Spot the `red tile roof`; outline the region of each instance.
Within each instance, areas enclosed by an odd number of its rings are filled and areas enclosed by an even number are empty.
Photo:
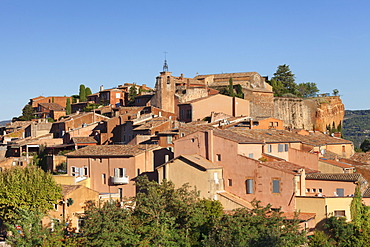
[[[295,175],[300,173],[299,170],[301,169],[305,169],[305,173],[308,174],[314,173],[313,174],[319,173],[319,171],[315,170],[302,166],[297,165],[286,161],[273,161],[271,162],[263,162],[260,164],[277,170],[278,170],[291,174]]]
[[[150,144],[146,145],[142,145],[138,144],[140,145],[99,145],[89,146],[82,148],[70,153],[66,154],[67,157],[90,157],[105,156],[103,157],[110,156],[116,156],[120,157],[125,156],[136,156],[147,151],[153,150],[159,148],[159,146],[157,145]]]
[[[353,166],[343,162],[327,159],[323,158],[319,158],[319,161],[323,162],[336,166],[343,168],[354,168]]]
[[[357,173],[330,173],[332,174],[326,173],[318,173],[314,174],[307,174],[306,177],[307,180],[321,180],[334,181],[338,181],[355,182],[365,180],[361,174]]]

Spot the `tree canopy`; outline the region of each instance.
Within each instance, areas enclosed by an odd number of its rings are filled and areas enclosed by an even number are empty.
[[[33,119],[34,117],[35,110],[33,108],[30,104],[26,104],[22,110],[22,116],[19,117],[19,120],[24,121],[29,121]]]
[[[310,82],[306,82],[297,84],[295,81],[295,74],[293,74],[288,65],[285,64],[278,66],[277,70],[274,75],[269,82],[273,89],[275,96],[286,96],[305,97],[303,98],[309,97],[313,97],[320,91],[317,87],[316,83]]]
[[[128,99],[130,103],[134,103],[135,99],[135,98],[138,94],[137,90],[136,85],[134,82],[130,88],[129,87]]]
[[[0,173],[0,216],[1,218],[12,222],[18,218],[17,210],[21,209],[21,208],[29,210],[39,210],[42,214],[53,208],[53,203],[56,203],[57,200],[61,198],[61,190],[60,186],[56,184],[52,175],[35,166],[24,167],[26,168],[16,167],[8,169]]]
[[[140,177],[136,183],[138,193],[131,203],[122,205],[118,202],[109,202],[100,207],[94,203],[89,203],[86,208],[81,238],[83,242],[81,246],[298,246],[306,241],[304,232],[300,231],[297,220],[288,221],[278,212],[271,211],[271,206],[263,207],[258,201],[253,202],[254,207],[252,210],[246,209],[239,209],[225,215],[220,202],[208,199],[200,199],[198,192],[187,185],[176,188],[173,183],[165,180],[160,184],[150,181],[145,177]]]
[[[86,90],[85,85],[81,84],[79,90],[79,98],[80,102],[85,102],[86,100]]]
[[[360,148],[363,152],[367,152],[370,151],[370,140],[368,139],[366,139],[361,143]]]

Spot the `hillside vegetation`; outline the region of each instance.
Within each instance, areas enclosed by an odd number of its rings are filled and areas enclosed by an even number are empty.
[[[370,110],[346,110],[344,119],[343,128],[344,138],[346,139],[354,142],[355,148],[358,148],[365,139],[370,139]]]

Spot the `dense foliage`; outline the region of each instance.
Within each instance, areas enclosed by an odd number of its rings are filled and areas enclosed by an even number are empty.
[[[27,106],[26,104],[22,110],[22,115],[16,120],[25,121],[29,121],[33,119],[34,117],[35,119],[35,111],[33,107],[31,105],[27,104]]]
[[[313,97],[320,91],[317,87],[316,83],[310,82],[296,84],[295,80],[295,76],[290,69],[288,65],[285,64],[278,66],[277,70],[274,75],[269,82],[273,89],[275,96],[296,97],[302,97],[306,98],[309,97]]]
[[[370,110],[355,110],[357,111],[346,110],[343,125],[343,131],[345,139],[347,139],[353,142],[356,148],[359,148],[362,142],[366,139],[370,139]]]
[[[57,200],[61,198],[61,190],[60,186],[56,184],[52,175],[35,166],[31,166],[25,168],[17,167],[0,172],[0,217],[8,222],[13,222],[19,218],[18,209],[37,210],[43,213],[53,208],[53,203],[56,203]]]
[[[241,209],[225,214],[219,201],[200,199],[196,190],[192,190],[186,185],[176,189],[172,182],[164,181],[160,184],[150,181],[144,177],[140,177],[136,184],[138,193],[136,198],[122,206],[119,202],[108,202],[102,205],[91,202],[87,204],[81,236],[76,236],[75,246],[298,246],[305,243],[305,233],[299,230],[297,221],[286,221],[280,212],[271,211],[269,206],[263,207],[257,202],[253,202],[253,210]]]

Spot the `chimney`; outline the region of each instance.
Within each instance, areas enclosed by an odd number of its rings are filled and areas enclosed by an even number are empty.
[[[206,153],[206,157],[209,161],[214,162],[214,158],[213,145],[213,141],[214,137],[213,136],[213,130],[208,130],[206,133],[206,142],[207,148]]]
[[[104,91],[104,86],[102,84],[100,87],[100,91]]]
[[[236,98],[237,97],[233,97],[232,100],[232,115],[234,118],[237,114],[236,105],[237,105]]]

